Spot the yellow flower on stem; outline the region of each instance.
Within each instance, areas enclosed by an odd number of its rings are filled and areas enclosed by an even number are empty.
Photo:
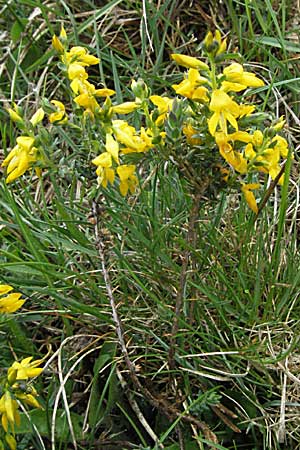
[[[11,450],[16,450],[17,448],[17,443],[13,435],[12,435],[8,433],[5,435],[5,439],[10,449]]]
[[[75,62],[83,67],[94,65],[98,63],[99,63],[100,59],[88,53],[87,49],[84,48],[80,46],[74,46],[62,57],[62,61],[67,65],[68,65]]]
[[[19,362],[15,361],[12,365],[8,370],[8,376],[10,376],[10,373],[16,370],[17,372],[15,378],[17,380],[27,380],[28,378],[32,378],[37,376],[40,375],[43,370],[43,368],[38,367],[42,362],[43,364],[43,360],[38,360],[32,361],[33,357],[32,356],[24,359]]]
[[[171,54],[171,58],[179,65],[188,68],[203,70],[207,71],[209,69],[208,65],[198,59],[194,57],[189,56],[180,54]]]
[[[37,149],[33,146],[35,139],[29,136],[21,136],[17,138],[17,144],[10,152],[3,162],[1,167],[7,167],[7,174],[6,183],[10,183],[25,173],[29,169],[31,168],[33,162],[37,161],[36,154]]]
[[[172,108],[172,106],[174,101],[175,100],[170,98],[157,95],[153,95],[149,97],[150,101],[157,107],[158,115],[157,120],[156,118],[155,122],[158,126],[162,125],[167,115]]]
[[[105,188],[107,188],[108,183],[113,184],[115,177],[115,173],[113,168],[112,167],[112,155],[108,151],[101,154],[92,160],[92,163],[97,166],[96,173],[98,177],[97,180],[99,185],[101,185]]]
[[[33,115],[30,120],[31,124],[34,126],[35,126],[43,120],[45,114],[43,109],[41,108],[39,108]]]
[[[236,171],[242,174],[247,173],[247,161],[240,152],[234,150],[232,146],[228,141],[228,137],[222,132],[217,132],[215,135],[216,144],[217,144],[221,155],[233,168]]]
[[[250,72],[245,71],[242,65],[238,63],[233,63],[224,69],[223,73],[227,79],[221,83],[221,89],[225,92],[231,91],[238,92],[247,88],[248,87],[259,87],[264,86],[264,82],[260,79],[254,74]]]
[[[49,119],[50,123],[58,124],[60,125],[65,123],[68,121],[68,117],[67,117],[64,104],[61,102],[56,100],[52,100],[51,103],[56,107],[57,111],[52,113],[49,115]]]
[[[172,85],[172,87],[175,91],[178,94],[195,101],[202,101],[206,102],[209,100],[207,95],[208,91],[206,87],[201,86],[209,81],[204,77],[203,78],[197,70],[192,68],[189,69],[187,77],[179,84]]]
[[[74,102],[78,105],[84,108],[86,113],[90,115],[93,119],[95,112],[97,108],[100,108],[100,106],[96,100],[94,96],[88,93],[83,93],[74,98]]]
[[[138,152],[136,153],[144,152],[150,148],[149,145],[152,139],[146,135],[146,133],[142,136],[138,136],[137,132],[134,127],[130,126],[126,121],[120,120],[113,120],[112,123],[113,127],[113,131],[117,141],[125,145],[129,149],[132,151],[124,151],[124,153],[129,153]]]
[[[203,142],[202,141],[200,138],[196,137],[197,133],[197,131],[193,126],[191,123],[187,123],[187,124],[183,126],[182,130],[184,135],[186,136],[186,140],[188,144],[193,145],[199,145]]]
[[[10,116],[10,119],[14,122],[21,124],[24,124],[24,120],[23,119],[19,114],[18,112],[11,108],[8,108],[6,109]]]
[[[112,109],[113,113],[120,114],[126,114],[130,113],[134,111],[140,106],[138,103],[134,102],[125,102],[118,105],[112,106],[111,111]]]
[[[4,297],[0,297],[0,313],[12,313],[18,310],[25,302],[25,300],[21,299],[20,298],[22,294],[20,293],[8,293],[13,289],[11,286],[7,285],[0,285],[0,294],[1,296],[7,294],[9,294]]]
[[[221,34],[219,30],[216,30],[214,36],[211,31],[208,32],[204,40],[204,47],[207,52],[214,55],[218,55],[223,53],[226,51],[227,45],[226,38],[222,40]]]
[[[64,51],[64,47],[62,43],[59,38],[55,35],[53,35],[52,40],[52,45],[53,47],[57,52],[62,54]]]
[[[21,402],[26,404],[35,408],[41,408],[41,406],[40,404],[33,394],[20,393],[16,393],[16,398],[20,400]]]
[[[239,105],[231,99],[229,95],[222,91],[218,89],[212,92],[211,101],[209,105],[209,109],[214,113],[208,120],[208,124],[209,132],[214,136],[216,132],[218,125],[223,133],[227,134],[227,122],[229,122],[235,130],[238,130],[237,118],[239,117],[240,109]]]
[[[260,186],[261,185],[257,183],[254,183],[250,184],[242,184],[241,189],[247,203],[251,210],[256,214],[258,214],[258,208],[255,197],[252,191],[259,188]]]
[[[128,190],[133,194],[135,191],[137,184],[138,184],[138,180],[135,174],[135,165],[120,165],[116,170],[120,179],[120,192],[123,196],[127,196]]]
[[[95,89],[95,91],[93,92],[95,96],[100,97],[109,97],[115,94],[116,92],[114,90],[107,88],[101,88],[99,89]]]
[[[18,405],[17,400],[13,399],[9,391],[6,391],[2,396],[0,400],[0,406],[1,422],[3,428],[7,433],[10,427],[14,433],[14,428],[15,422],[18,426],[20,423],[20,416],[18,410]]]
[[[113,158],[118,165],[119,163],[119,145],[117,141],[115,140],[111,134],[107,133],[106,136],[106,142],[105,147],[107,152],[110,153]]]

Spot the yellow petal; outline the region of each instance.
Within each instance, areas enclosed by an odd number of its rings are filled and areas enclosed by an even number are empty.
[[[12,290],[14,290],[12,289],[14,288],[9,285],[2,285],[1,283],[0,288],[0,295],[6,294],[7,293],[11,291]]]
[[[115,113],[120,114],[127,114],[135,110],[140,106],[135,102],[125,102],[123,103],[112,107],[112,111]]]
[[[43,120],[45,114],[43,109],[41,108],[39,108],[34,114],[31,118],[30,121],[33,126],[35,126]]]
[[[64,47],[57,36],[55,34],[52,38],[52,45],[55,50],[59,53],[63,53],[64,51]]]
[[[204,70],[209,70],[209,66],[198,59],[194,57],[189,56],[180,54],[171,54],[171,57],[177,64],[187,68],[190,68]]]
[[[116,170],[121,181],[124,181],[134,174],[135,170],[135,165],[120,165]]]
[[[100,166],[104,168],[107,168],[112,166],[112,157],[110,153],[108,152],[104,152],[92,160],[92,163],[97,166]]]
[[[17,443],[14,437],[10,434],[6,434],[5,437],[5,439],[10,449],[11,450],[16,450],[17,448]]]
[[[111,134],[107,133],[106,136],[106,142],[105,147],[108,153],[110,153],[115,161],[119,164],[119,145],[117,141],[115,140]]]
[[[8,108],[7,111],[9,113],[11,120],[17,123],[24,123],[24,120],[23,119],[17,112],[10,108]]]
[[[27,151],[29,151],[32,147],[34,143],[35,139],[33,137],[25,136],[21,136],[16,139],[17,143],[20,147],[22,147]]]

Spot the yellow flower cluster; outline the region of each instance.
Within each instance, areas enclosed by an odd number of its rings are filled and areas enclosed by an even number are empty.
[[[26,125],[26,123],[18,110],[17,106],[15,105],[14,109],[9,108],[8,112],[12,120],[18,124],[23,129],[25,128],[28,133],[29,134],[20,136],[16,139],[17,143],[13,149],[8,154],[2,163],[2,167],[6,167],[7,176],[6,183],[10,183],[21,176],[27,171],[31,169],[34,163],[41,159],[41,156],[38,149],[35,145],[36,140],[34,136],[33,129],[44,119],[44,112],[42,108],[39,108],[33,115]],[[39,176],[39,172],[37,169],[37,173]]]
[[[44,370],[38,366],[44,361],[40,360],[32,361],[33,357],[28,357],[19,362],[14,362],[7,372],[7,376],[5,380],[3,380],[1,388],[2,392],[0,400],[0,406],[1,424],[5,434],[4,439],[11,450],[16,450],[17,444],[14,436],[15,434],[15,424],[20,426],[19,402],[32,407],[37,408],[41,407],[36,397],[38,396],[36,389],[31,384],[27,384],[28,380],[37,376]],[[0,439],[0,444],[4,449],[3,443]]]
[[[99,63],[99,59],[89,54],[85,48],[77,46],[71,48],[68,52],[67,36],[63,28],[59,36],[54,36],[52,42],[54,48],[60,53],[60,57],[66,71],[74,97],[75,104],[84,110],[83,114],[84,118],[100,124],[104,135],[102,153],[93,159],[92,163],[97,166],[96,173],[98,180],[98,184],[106,188],[108,183],[113,184],[117,175],[119,179],[119,186],[120,192],[124,196],[129,192],[134,193],[138,182],[135,172],[137,167],[133,164],[122,164],[119,158],[130,153],[142,153],[152,148],[153,133],[151,129],[143,127],[138,131],[124,119],[119,119],[118,115],[129,114],[142,107],[142,98],[137,93],[135,101],[130,101],[115,105],[111,103],[110,97],[115,94],[114,90],[105,87],[97,88],[88,80],[88,74],[85,68]],[[49,115],[49,119],[51,123],[60,125],[67,122],[64,104],[53,99],[52,103],[57,110]],[[160,113],[157,121],[162,120],[167,109],[160,104]],[[132,91],[139,90],[138,83],[133,82]],[[103,105],[99,104],[97,97],[105,97]],[[159,100],[153,98],[154,103]]]
[[[279,133],[285,124],[283,119],[273,123],[268,128],[264,128],[261,121],[255,121],[255,105],[243,102],[248,88],[263,88],[264,82],[253,73],[245,70],[242,64],[236,62],[225,64],[228,58],[226,54],[227,44],[218,30],[213,34],[209,32],[204,40],[203,49],[206,56],[205,62],[195,57],[175,53],[170,56],[179,65],[187,69],[181,82],[171,85],[177,96],[173,98],[165,95],[151,95],[143,80],[132,81],[131,88],[135,100],[113,105],[111,98],[116,92],[104,86],[99,88],[90,82],[87,70],[90,66],[98,64],[100,59],[88,53],[86,48],[79,46],[69,48],[66,32],[63,27],[59,36],[53,36],[52,43],[58,53],[69,82],[75,106],[81,118],[80,129],[84,138],[93,141],[86,126],[88,120],[99,137],[99,145],[95,146],[95,151],[102,152],[91,160],[96,167],[97,183],[105,188],[117,181],[121,194],[134,193],[138,182],[135,163],[141,155],[156,147],[162,157],[169,158],[175,152],[167,146],[180,146],[183,151],[178,158],[182,160],[186,154],[194,155],[199,149],[201,157],[186,161],[186,166],[208,159],[215,168],[220,166],[221,159],[230,166],[231,170],[221,167],[221,173],[227,173],[225,178],[231,186],[236,185],[240,187],[250,208],[257,213],[258,209],[253,191],[259,187],[259,173],[269,174],[274,180],[280,171],[282,158],[288,158],[288,143]],[[13,181],[33,166],[40,158],[33,133],[17,137],[17,144],[1,164],[7,167],[7,182]],[[54,125],[72,126],[63,103],[58,100],[52,100],[50,104],[49,122]],[[8,110],[11,117],[18,125],[24,122],[16,108]],[[39,109],[29,122],[34,126],[43,119],[43,110]],[[141,122],[138,129],[123,117],[130,113],[135,115],[135,124]],[[189,173],[201,175],[196,164]],[[279,183],[284,182],[281,176]]]
[[[226,40],[222,40],[218,31],[214,37],[210,32],[204,42],[204,49],[208,57],[209,65],[205,64],[197,58],[183,55],[173,54],[172,58],[179,64],[189,69],[180,83],[172,86],[177,94],[199,104],[197,114],[201,113],[206,114],[208,132],[213,137],[221,155],[236,173],[235,177],[240,183],[242,191],[250,208],[257,214],[258,209],[255,197],[252,191],[259,188],[259,183],[245,183],[241,176],[251,175],[256,172],[268,173],[274,180],[281,170],[280,161],[288,156],[288,144],[284,137],[277,134],[282,128],[285,121],[281,118],[277,123],[273,123],[271,127],[261,130],[251,123],[252,114],[255,110],[255,105],[241,103],[237,99],[237,94],[249,88],[258,88],[264,86],[264,82],[254,74],[245,70],[241,64],[235,62],[224,68],[221,73],[217,74],[218,60],[226,50]],[[190,123],[186,123],[183,130],[189,144],[194,145],[201,145],[201,140],[197,139],[197,131]],[[283,175],[278,182],[282,185]],[[246,125],[242,121],[247,118]]]

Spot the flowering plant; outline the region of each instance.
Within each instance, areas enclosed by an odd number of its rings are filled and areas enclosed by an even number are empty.
[[[146,154],[174,162],[190,185],[197,186],[206,195],[210,192],[218,192],[226,187],[241,189],[250,208],[257,214],[258,208],[253,191],[260,188],[260,174],[269,174],[273,180],[284,183],[280,162],[289,155],[287,140],[280,134],[284,125],[284,117],[269,121],[268,127],[264,125],[267,115],[258,111],[249,92],[249,88],[263,88],[265,82],[253,73],[246,71],[241,63],[234,62],[224,67],[224,62],[228,60],[226,39],[222,39],[220,32],[208,33],[202,45],[204,60],[186,55],[172,54],[172,58],[178,65],[187,69],[179,83],[171,85],[176,96],[152,94],[142,79],[132,80],[131,89],[133,98],[121,104],[115,104],[112,99],[116,91],[104,86],[98,87],[91,83],[87,69],[99,63],[99,58],[89,54],[86,48],[79,46],[69,48],[66,32],[63,27],[59,36],[53,36],[53,46],[60,56],[60,67],[68,79],[75,115],[68,115],[64,103],[59,100],[43,101],[43,107],[38,109],[28,122],[23,118],[17,106],[8,110],[12,120],[27,133],[17,138],[17,144],[4,159],[2,166],[7,167],[7,183],[12,182],[33,167],[39,176],[42,167],[46,167],[51,158],[47,158],[39,137],[39,126],[48,112],[51,133],[55,127],[72,127],[91,143],[94,156],[90,161],[95,165],[98,184],[104,188],[117,182],[122,196],[135,192],[138,182],[136,163]],[[91,132],[97,136],[97,142],[91,138]],[[80,115],[80,123],[73,120]],[[129,119],[124,118],[130,114]]]

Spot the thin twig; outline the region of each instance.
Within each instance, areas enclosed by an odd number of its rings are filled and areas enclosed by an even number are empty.
[[[100,235],[100,220],[101,214],[98,210],[97,205],[94,201],[92,209],[95,226],[95,233],[96,245],[100,257],[101,265],[107,293],[109,298],[112,311],[112,315],[119,343],[124,359],[126,365],[128,369],[130,378],[136,390],[140,392],[144,397],[148,399],[149,403],[158,410],[163,412],[166,417],[170,420],[174,420],[175,418],[179,418],[186,422],[197,426],[203,433],[206,439],[214,443],[218,443],[217,437],[210,429],[207,424],[201,421],[189,414],[188,410],[184,412],[180,411],[166,400],[162,398],[156,398],[147,388],[142,385],[137,376],[134,363],[131,360],[126,346],[121,321],[117,309],[105,260],[105,245]]]
[[[179,285],[176,297],[175,310],[171,334],[170,346],[168,358],[169,366],[171,370],[175,368],[175,358],[176,336],[178,332],[179,326],[179,319],[181,312],[183,303],[184,293],[186,285],[187,275],[188,269],[190,262],[190,256],[191,248],[195,248],[197,234],[195,229],[197,220],[199,213],[200,202],[202,197],[202,192],[197,192],[193,197],[193,203],[190,215],[187,234],[187,247],[184,252],[180,276]]]

